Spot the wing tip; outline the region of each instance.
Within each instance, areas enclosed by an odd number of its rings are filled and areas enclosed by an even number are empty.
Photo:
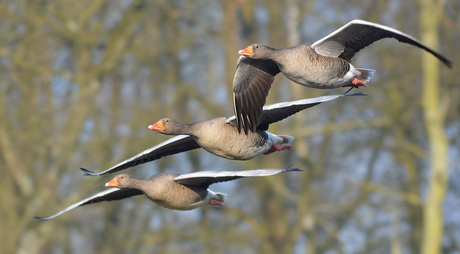
[[[290,166],[286,168],[281,172],[288,172],[299,171],[303,171],[303,169],[295,167],[292,167]]]
[[[252,128],[252,126],[248,126],[248,128],[244,128],[245,135],[248,135],[249,133],[249,128],[253,129]]]
[[[364,92],[357,92],[355,93],[349,94],[345,93],[340,96],[340,97],[353,96],[368,96],[368,94]]]
[[[257,125],[254,124],[250,127],[252,127],[252,132],[256,132],[257,129]]]
[[[47,217],[43,217],[35,216],[34,218],[38,220],[38,222],[41,222],[49,220],[49,218]]]
[[[243,114],[239,115],[240,114],[235,114],[236,123],[237,123],[238,134],[241,134],[243,130],[246,136],[247,135],[248,135],[250,129],[254,129],[254,131],[252,132],[255,132],[255,127],[253,128],[253,127],[250,122],[248,123],[247,124],[244,120],[245,118]]]
[[[441,61],[451,69],[453,68],[453,62],[450,60],[446,58],[447,59]]]
[[[85,174],[83,175],[88,176],[97,176],[101,174],[95,173],[84,168],[80,168],[80,170],[82,170]]]
[[[243,129],[242,125],[240,121],[238,121],[238,117],[236,118],[237,120],[237,124],[238,134],[241,134],[242,129]]]

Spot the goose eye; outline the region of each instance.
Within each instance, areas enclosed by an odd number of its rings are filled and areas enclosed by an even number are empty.
[[[257,45],[254,47],[257,49],[260,47]]]
[[[165,122],[168,123],[171,121],[168,119],[167,118]]]

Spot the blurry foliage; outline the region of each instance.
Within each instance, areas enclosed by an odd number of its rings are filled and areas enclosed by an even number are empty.
[[[78,167],[99,171],[169,138],[148,130],[147,126],[165,116],[186,123],[232,114],[231,86],[239,49],[257,41],[282,48],[317,40],[354,18],[386,24],[420,38],[421,34],[419,10],[425,1],[299,1],[179,1],[100,1],[19,1],[0,1],[0,165],[6,176],[0,179],[0,243],[3,253],[258,253],[398,253],[420,253],[423,230],[423,212],[430,174],[430,148],[421,101],[423,86],[422,79],[421,50],[389,40],[378,42],[360,52],[354,60],[354,66],[377,69],[376,76],[364,90],[370,96],[346,98],[317,106],[271,127],[270,132],[295,136],[294,149],[242,162],[227,161],[200,151],[185,153],[127,170],[130,174],[146,177],[162,171],[185,172],[200,170],[237,170],[288,166],[292,164],[305,170],[301,173],[217,184],[210,189],[228,193],[229,199],[224,209],[205,207],[189,212],[169,211],[141,198],[82,207],[46,223],[38,223],[32,216],[49,215],[100,190],[112,176],[91,178],[83,176]],[[458,83],[460,2],[452,0],[440,1],[439,51],[454,60],[454,71],[440,65],[439,110],[448,143],[449,186],[443,208],[444,223],[443,252],[459,252],[460,218],[456,215],[459,205],[459,141],[460,87]],[[344,92],[316,90],[294,85],[279,74],[268,98],[268,103]],[[431,56],[431,64],[440,64]]]

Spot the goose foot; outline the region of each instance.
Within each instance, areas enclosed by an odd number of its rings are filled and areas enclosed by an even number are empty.
[[[271,153],[284,150],[290,150],[292,147],[292,145],[287,145],[273,144],[271,148],[266,152],[265,151],[264,155],[272,154]]]
[[[223,206],[222,202],[217,200],[213,198],[211,198],[208,203],[209,205],[214,206],[220,206],[224,207]]]
[[[352,84],[342,86],[344,87],[348,87],[359,88],[361,86],[367,87],[366,86],[366,85],[364,81],[359,79],[356,77],[354,77],[354,78],[351,83]]]

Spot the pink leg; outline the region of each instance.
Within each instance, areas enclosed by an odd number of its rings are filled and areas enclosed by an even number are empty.
[[[366,85],[364,81],[360,80],[356,77],[355,76],[350,85],[345,85],[342,87],[349,87],[360,88],[358,87],[362,86],[366,87]]]
[[[273,144],[271,148],[266,152],[265,151],[264,155],[272,154],[271,153],[284,150],[290,150],[292,147],[292,145],[285,145]]]
[[[215,199],[211,198],[208,203],[209,205],[216,206],[220,206],[224,207],[223,206],[222,202]]]

